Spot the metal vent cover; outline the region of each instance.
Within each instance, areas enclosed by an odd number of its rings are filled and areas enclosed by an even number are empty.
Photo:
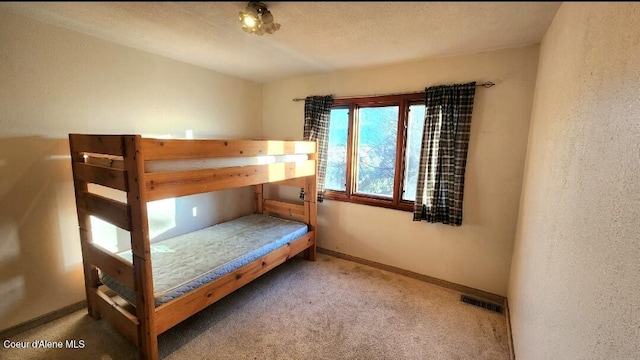
[[[495,312],[502,314],[503,314],[504,311],[502,306],[492,303],[476,298],[466,295],[462,294],[464,295],[461,295],[461,301],[469,304],[489,310]]]

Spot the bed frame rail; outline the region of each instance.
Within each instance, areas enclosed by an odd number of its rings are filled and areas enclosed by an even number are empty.
[[[190,195],[200,193],[261,184],[301,177],[315,175],[315,160],[308,160],[303,162],[293,163],[281,163],[258,165],[229,167],[214,169],[206,169],[186,171],[149,173],[145,174],[144,183],[148,201]]]
[[[244,156],[248,157],[266,155],[307,154],[313,154],[316,150],[315,142],[303,141],[250,140],[195,140],[173,139],[157,139],[143,138],[141,144],[146,160],[177,159],[185,159],[219,157],[233,157]]]
[[[296,218],[304,222],[305,220],[305,210],[304,205],[300,205],[281,201],[266,199],[268,200],[264,200],[263,210],[267,212],[276,213],[280,215],[285,216]]]

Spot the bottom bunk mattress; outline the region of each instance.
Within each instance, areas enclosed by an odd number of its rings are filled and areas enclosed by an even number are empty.
[[[307,224],[258,214],[253,214],[230,221],[211,226],[207,228],[168,239],[152,243],[151,245],[155,306],[159,306],[208,283],[245,265],[307,233]],[[100,277],[102,283],[112,289],[131,304],[135,305],[135,293],[102,271]],[[128,261],[132,262],[132,253],[130,250],[116,254]]]

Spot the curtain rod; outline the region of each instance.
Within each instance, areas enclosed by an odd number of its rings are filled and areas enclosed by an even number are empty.
[[[390,94],[368,95],[355,96],[341,97],[337,97],[333,99],[355,98],[362,98],[369,97],[384,96],[399,95],[408,94],[406,93],[396,93],[394,94]],[[480,87],[489,88],[495,85],[497,85],[496,84],[490,81],[485,82],[480,84],[476,84],[476,87]],[[295,98],[291,100],[295,102],[306,100],[304,99],[306,98]]]

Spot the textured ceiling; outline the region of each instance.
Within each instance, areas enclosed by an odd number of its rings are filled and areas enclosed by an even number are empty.
[[[237,13],[246,6],[245,2],[10,2],[0,4],[0,8],[86,34],[242,78],[264,82],[302,75],[345,69],[410,61],[427,58],[474,53],[531,44],[540,42],[561,3],[537,2],[266,2],[281,30],[271,35],[258,36],[242,32]]]

